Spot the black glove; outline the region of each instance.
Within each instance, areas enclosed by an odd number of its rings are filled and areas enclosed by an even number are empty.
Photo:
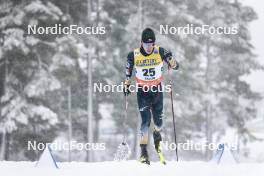
[[[125,96],[127,96],[132,93],[130,91],[129,89],[131,82],[130,80],[125,80],[123,90]]]
[[[172,56],[168,57],[167,61],[168,60],[169,67],[175,70],[178,70],[179,66],[178,61],[177,63],[176,59],[174,59]]]

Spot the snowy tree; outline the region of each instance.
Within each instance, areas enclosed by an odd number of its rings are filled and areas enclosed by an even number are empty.
[[[260,97],[257,93],[254,93],[246,82],[241,80],[240,77],[251,72],[250,70],[260,69],[252,52],[252,48],[248,31],[248,23],[256,18],[255,12],[249,7],[245,7],[240,4],[230,2],[226,0],[221,1],[213,1],[200,3],[197,1],[198,6],[195,6],[195,15],[201,17],[201,19],[205,24],[213,26],[220,26],[231,27],[238,26],[238,34],[234,35],[205,35],[202,39],[204,44],[202,57],[205,58],[206,64],[204,68],[205,88],[206,92],[205,93],[206,98],[204,102],[205,106],[204,115],[206,122],[206,136],[207,142],[217,142],[213,138],[215,132],[220,139],[224,132],[225,134],[226,124],[220,128],[218,124],[223,124],[223,120],[232,127],[236,126],[239,134],[242,131],[244,137],[248,136],[247,131],[244,127],[247,120],[255,117],[256,107],[254,104]],[[207,153],[207,159],[211,158],[210,153]]]
[[[5,134],[9,134],[9,141],[6,141],[7,145],[12,141],[12,136],[17,134],[23,127],[28,126],[28,130],[36,129],[40,131],[52,128],[58,123],[57,114],[53,111],[51,106],[45,103],[45,96],[46,92],[53,91],[60,88],[61,84],[51,73],[48,66],[52,63],[50,59],[55,52],[56,41],[53,36],[31,35],[26,34],[28,25],[48,25],[45,20],[49,19],[50,25],[65,21],[62,17],[62,13],[58,7],[49,2],[43,2],[36,0],[37,1],[17,3],[19,2],[2,3],[2,6],[6,6],[5,11],[2,11],[1,24],[2,37],[1,60],[4,60],[5,66],[4,79],[4,94],[1,100],[1,128],[3,139]],[[4,159],[8,159],[8,147],[6,150],[7,155]],[[5,141],[2,141],[2,149],[5,145]],[[34,134],[37,131],[30,131]]]

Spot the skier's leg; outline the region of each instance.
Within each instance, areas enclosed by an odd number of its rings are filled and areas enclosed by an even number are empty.
[[[141,91],[139,91],[137,95],[138,104],[139,112],[140,110],[141,120],[141,126],[140,131],[141,135],[140,144],[148,144],[148,134],[149,128],[151,121],[151,116],[150,107],[149,98],[148,94]]]
[[[161,136],[160,131],[162,127],[163,108],[163,94],[162,92],[158,92],[154,97],[154,103],[152,105],[152,109],[154,125],[153,137],[154,141],[155,149],[157,152],[159,156],[160,160],[163,164],[166,164],[165,159],[161,151],[160,142],[162,141],[162,137]]]
[[[137,96],[138,103],[138,107],[140,112],[142,123],[141,121],[141,126],[140,130],[141,136],[140,141],[141,155],[140,160],[141,162],[149,164],[147,149],[148,140],[148,136],[149,128],[151,120],[151,114],[150,109],[149,98],[148,94],[141,91],[138,91]]]
[[[163,116],[163,93],[161,92],[157,92],[154,97],[153,103],[152,106],[152,110],[154,125],[154,131],[159,132],[161,130],[163,122],[162,120]]]
[[[151,119],[151,116],[150,107],[144,106],[143,108],[145,109],[140,109],[140,113],[142,121],[141,124],[140,132],[141,136],[140,140],[140,144],[148,144],[148,136]]]

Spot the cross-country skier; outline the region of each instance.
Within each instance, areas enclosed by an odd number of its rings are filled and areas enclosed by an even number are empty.
[[[172,53],[164,48],[160,47],[155,44],[155,34],[153,30],[149,28],[147,28],[142,31],[141,46],[142,47],[135,49],[127,55],[126,75],[126,79],[124,83],[124,91],[125,97],[131,93],[130,87],[131,83],[131,79],[133,68],[135,68],[135,72],[136,84],[140,87],[137,91],[137,98],[138,106],[142,120],[140,132],[141,132],[140,146],[141,150],[140,162],[150,164],[148,156],[147,148],[148,140],[148,134],[151,118],[153,118],[154,123],[153,136],[154,140],[155,148],[159,156],[161,162],[165,164],[165,160],[160,148],[160,142],[162,138],[160,133],[162,125],[163,107],[163,96],[161,82],[163,78],[163,64],[164,60],[170,68],[177,70],[179,66],[178,62],[172,57]]]

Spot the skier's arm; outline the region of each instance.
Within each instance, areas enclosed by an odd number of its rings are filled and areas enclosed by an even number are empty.
[[[172,53],[169,51],[161,47],[160,47],[159,51],[163,60],[169,65],[169,67],[175,70],[178,70],[179,68],[179,63],[175,60],[177,59],[173,58]]]
[[[130,52],[127,57],[126,70],[126,78],[124,84],[124,92],[125,96],[129,95],[130,94],[129,87],[131,83],[131,78],[133,70],[134,64],[134,53],[132,52]]]
[[[126,70],[126,80],[130,80],[132,75],[134,64],[134,53],[132,52],[130,52],[127,57]]]

